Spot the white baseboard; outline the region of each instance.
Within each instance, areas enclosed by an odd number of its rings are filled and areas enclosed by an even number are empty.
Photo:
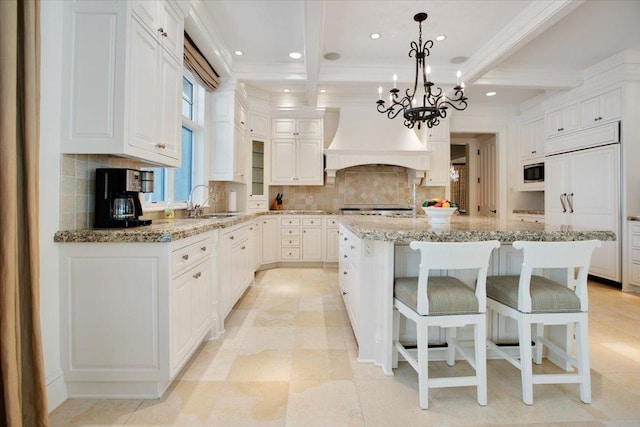
[[[64,381],[64,373],[60,370],[53,375],[49,375],[46,380],[46,385],[48,409],[49,413],[50,413],[65,401],[68,399],[67,387]]]

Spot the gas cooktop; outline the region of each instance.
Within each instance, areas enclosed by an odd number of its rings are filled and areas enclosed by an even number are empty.
[[[341,210],[343,215],[368,215],[391,216],[402,216],[404,217],[412,215],[412,209],[410,208],[379,207],[372,208],[342,208]]]

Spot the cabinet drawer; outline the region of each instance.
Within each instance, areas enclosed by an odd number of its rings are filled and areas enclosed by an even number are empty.
[[[300,258],[300,248],[292,247],[290,248],[282,248],[281,251],[281,259],[284,260],[299,260]]]
[[[335,218],[328,218],[327,221],[327,226],[330,227],[337,227],[338,225],[338,220]]]
[[[288,226],[299,226],[300,224],[300,219],[298,218],[281,218],[281,226],[285,227]]]
[[[634,263],[630,265],[630,281],[634,283],[635,284],[640,284],[640,263]]]
[[[303,218],[302,221],[302,225],[305,226],[321,226],[322,224],[322,219],[318,218]]]
[[[640,234],[635,234],[635,233],[631,235],[631,246],[634,248],[640,248]]]
[[[285,247],[288,246],[295,246],[299,247],[300,245],[300,238],[298,237],[291,237],[289,238],[282,238],[281,241],[281,246]]]
[[[249,209],[255,210],[258,209],[266,209],[267,205],[267,202],[265,201],[249,201]]]
[[[282,228],[281,231],[281,235],[282,237],[295,236],[299,236],[300,234],[300,229],[298,228]]]
[[[212,248],[207,239],[200,241],[176,250],[172,252],[172,270],[174,275],[193,265],[199,261],[209,256]]]
[[[631,261],[634,262],[640,263],[640,248],[633,248],[631,252]]]

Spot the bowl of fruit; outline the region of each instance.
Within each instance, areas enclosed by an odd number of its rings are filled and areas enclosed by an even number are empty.
[[[454,203],[446,199],[434,198],[423,201],[422,209],[429,217],[429,223],[448,223],[454,212],[458,210],[458,206]]]

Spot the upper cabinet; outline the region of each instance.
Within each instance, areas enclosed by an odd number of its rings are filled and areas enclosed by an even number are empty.
[[[271,185],[323,185],[324,178],[323,163],[323,126],[322,119],[316,118],[275,118],[272,122],[271,157]]]
[[[578,125],[578,104],[573,104],[553,111],[547,114],[546,123],[546,133],[547,137],[558,136],[577,129]]]
[[[617,119],[621,117],[621,90],[618,88],[597,96],[585,100],[580,103],[581,122],[580,122],[582,127],[586,127],[599,124],[611,120]]]
[[[155,164],[176,167],[181,165],[181,145],[180,141],[183,32],[185,11],[179,3],[167,1],[149,2],[145,1],[133,2],[90,1],[84,2],[64,2],[64,34],[62,98],[62,133],[61,152],[66,153],[95,154],[110,154],[135,158]]]
[[[427,148],[430,154],[429,161],[429,169],[426,173],[426,186],[446,186],[450,185],[449,170],[451,161],[450,156],[450,141],[449,120],[442,120],[438,126],[425,129],[426,142]]]
[[[544,119],[540,119],[534,121],[522,124],[520,128],[520,156],[521,160],[531,159],[541,157],[545,155],[544,148],[545,137],[544,128]]]
[[[264,140],[268,137],[269,133],[269,119],[267,115],[259,113],[251,112],[249,116],[249,132],[251,137]]]
[[[211,146],[210,179],[216,181],[232,181],[246,184],[247,180],[248,127],[247,96],[242,85],[234,81],[227,81],[222,83],[220,88],[213,94],[214,125],[213,140]]]

